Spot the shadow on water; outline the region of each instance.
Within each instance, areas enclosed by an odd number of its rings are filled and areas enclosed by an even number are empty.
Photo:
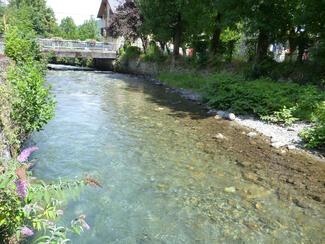
[[[142,84],[139,88],[139,85],[134,85],[135,80],[131,78],[126,80],[128,86],[123,89],[133,92],[138,92],[143,93],[149,96],[145,98],[150,102],[157,104],[158,107],[165,107],[169,108],[172,112],[168,115],[178,118],[182,118],[189,117],[194,120],[207,119],[205,118],[211,117],[207,113],[206,109],[203,108],[203,106],[194,101],[190,101],[184,98],[174,90],[165,86],[152,84],[148,79],[144,81],[146,82],[141,81]],[[137,84],[141,78],[136,77]]]

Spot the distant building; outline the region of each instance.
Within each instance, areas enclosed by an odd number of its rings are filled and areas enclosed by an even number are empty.
[[[101,33],[102,36],[109,41],[109,37],[107,31],[107,29],[110,23],[110,21],[113,15],[114,14],[112,9],[108,0],[102,0],[97,17],[100,19],[100,23]]]

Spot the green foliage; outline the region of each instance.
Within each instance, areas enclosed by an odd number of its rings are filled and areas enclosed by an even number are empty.
[[[8,73],[8,79],[11,83],[16,97],[13,102],[13,109],[12,118],[15,123],[21,130],[22,134],[28,135],[31,132],[40,130],[54,115],[54,111],[55,103],[48,87],[45,86],[44,74],[39,62],[28,62],[17,66],[12,66]]]
[[[60,37],[62,37],[65,39],[67,39],[74,40],[78,38],[78,28],[73,19],[71,18],[73,17],[67,17],[63,19],[62,19],[59,27],[60,29]]]
[[[312,109],[325,97],[315,86],[303,86],[292,83],[276,82],[269,79],[250,80],[248,81],[239,76],[234,76],[227,74],[218,74],[213,76],[215,80],[208,83],[206,90],[206,97],[209,102],[209,104],[218,108],[227,110],[229,109],[237,113],[252,114],[260,116],[267,116],[274,115],[274,112],[282,111],[282,113],[286,114],[287,110],[283,110],[284,107],[289,108],[295,108],[294,110],[290,109],[294,117],[296,116],[300,119],[310,119],[314,110]]]
[[[63,241],[67,241],[67,233],[70,232],[76,233],[75,229],[83,230],[82,226],[77,223],[73,223],[70,228],[63,227],[59,227],[54,223],[64,212],[60,209],[64,203],[63,199],[67,200],[73,191],[75,189],[79,188],[85,184],[83,180],[68,182],[61,181],[58,183],[49,185],[42,182],[38,183],[29,184],[27,197],[24,199],[19,198],[16,192],[16,187],[13,180],[17,179],[16,170],[22,165],[15,161],[11,161],[4,164],[0,163],[0,167],[4,167],[5,169],[4,173],[0,174],[0,227],[1,241],[8,241],[15,235],[18,241],[24,240],[24,238],[20,232],[22,227],[26,226],[38,232],[40,237],[35,241],[39,243],[42,241],[49,240],[49,243],[63,243]],[[65,198],[61,197],[61,201],[56,200],[56,196],[61,195],[65,192],[70,194],[65,194]]]
[[[149,45],[149,46],[146,51],[146,53],[142,54],[141,57],[144,61],[149,62],[161,62],[165,60],[165,57],[160,49],[156,44],[155,42],[151,42]]]
[[[6,55],[16,61],[17,65],[12,65],[7,74],[7,79],[10,84],[12,91],[14,95],[10,101],[12,109],[11,114],[11,118],[13,122],[20,130],[20,135],[27,135],[34,131],[40,130],[54,115],[54,100],[50,93],[49,88],[45,86],[45,64],[37,59],[41,59],[39,50],[33,35],[26,34],[24,31],[20,30],[16,27],[12,27],[6,32],[5,39],[5,49]]]
[[[51,36],[53,32],[57,29],[57,26],[53,10],[46,5],[46,0],[11,0],[9,6],[6,16],[10,17],[8,21],[10,25],[19,27],[20,30],[24,30],[27,32],[33,30],[36,34],[44,37]]]
[[[6,7],[0,0],[0,34],[4,33],[4,27],[3,18],[5,14],[6,8]]]
[[[75,23],[72,17],[66,17],[62,19],[60,24],[55,34],[57,36],[55,37],[60,37],[64,39],[73,40],[83,40],[81,41],[90,40],[99,40],[100,33],[96,20],[92,18],[88,20],[85,21],[82,25],[78,26]]]
[[[299,120],[299,119],[294,117],[294,115],[293,115],[296,110],[296,107],[288,108],[285,107],[285,106],[279,111],[275,111],[272,115],[266,116],[261,116],[261,119],[275,123],[283,123],[286,125],[290,125]]]
[[[119,56],[118,61],[121,63],[128,62],[130,60],[138,58],[140,56],[141,52],[140,48],[126,44],[124,47],[119,50]]]
[[[14,26],[9,28],[9,29],[5,34],[5,54],[12,59],[17,62],[26,62],[35,59],[39,59],[40,57],[40,53],[33,32],[28,32],[22,31],[15,26]]]
[[[301,133],[302,138],[307,142],[308,147],[313,148],[317,147],[320,148],[325,149],[325,101],[321,102],[323,103],[320,103],[316,110],[314,114],[314,120],[316,124],[317,125],[313,128],[306,130]]]
[[[16,232],[23,224],[25,216],[24,212],[21,206],[21,201],[15,194],[11,194],[11,192],[3,188],[1,189],[0,190],[0,234],[3,239],[9,239],[12,235],[16,234]]]
[[[92,18],[90,20],[86,20],[82,25],[78,27],[78,39],[83,40],[89,40],[87,39],[95,40],[99,40],[99,35],[100,35],[96,20]]]

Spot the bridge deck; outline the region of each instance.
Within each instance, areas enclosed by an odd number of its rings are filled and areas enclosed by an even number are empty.
[[[53,52],[56,56],[61,57],[66,57],[77,58],[81,57],[84,58],[107,59],[116,59],[117,48],[116,44],[110,43],[97,42],[75,41],[64,40],[48,39],[39,39],[38,42],[41,48],[41,51],[46,52]]]

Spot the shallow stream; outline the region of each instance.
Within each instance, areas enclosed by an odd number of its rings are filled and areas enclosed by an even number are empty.
[[[132,76],[110,73],[77,71],[48,71],[48,81],[52,86],[58,103],[55,119],[48,124],[43,131],[34,134],[29,143],[37,145],[40,149],[33,157],[37,162],[34,172],[35,176],[46,181],[78,177],[91,176],[99,180],[103,188],[85,188],[77,199],[72,200],[67,204],[62,222],[69,224],[71,219],[85,213],[91,229],[80,236],[72,236],[72,243],[252,243],[321,243],[324,237],[324,216],[315,216],[307,214],[304,210],[289,202],[279,200],[274,192],[253,184],[242,178],[239,168],[231,158],[228,151],[222,149],[211,152],[207,146],[202,147],[202,135],[194,129],[191,123],[204,118],[197,107],[164,89]]]

